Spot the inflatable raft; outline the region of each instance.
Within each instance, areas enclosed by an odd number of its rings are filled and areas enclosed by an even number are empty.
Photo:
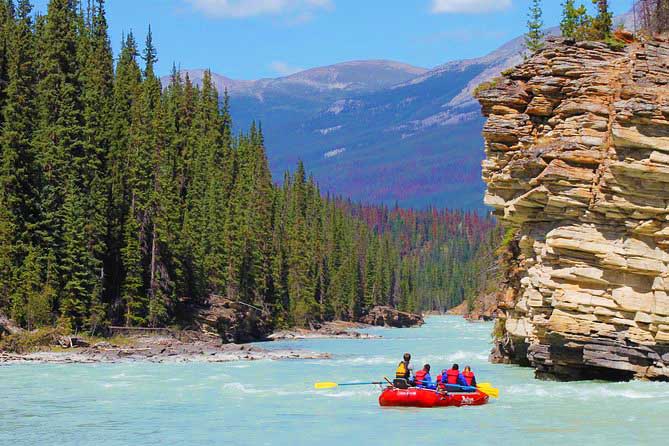
[[[400,389],[393,387],[388,387],[380,394],[379,401],[380,406],[389,407],[420,407],[429,408],[433,407],[462,406],[476,406],[485,404],[489,401],[489,396],[479,390],[472,392],[456,392],[440,393],[432,390],[416,388]]]

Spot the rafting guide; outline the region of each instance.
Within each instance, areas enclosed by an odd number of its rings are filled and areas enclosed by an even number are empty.
[[[387,384],[379,397],[379,406],[414,407],[476,406],[485,404],[489,401],[489,397],[498,398],[500,391],[489,383],[481,383],[477,385],[474,374],[470,366],[466,366],[464,372],[460,373],[458,364],[453,364],[449,370],[444,369],[434,382],[430,375],[431,365],[426,364],[412,376],[411,354],[406,352],[397,366],[394,381],[384,378],[385,382],[381,381],[341,383],[329,382],[318,382],[313,386],[317,389],[331,389],[339,386],[378,385],[382,387]]]

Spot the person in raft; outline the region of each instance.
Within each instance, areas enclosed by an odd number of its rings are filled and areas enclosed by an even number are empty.
[[[457,392],[461,392],[465,391],[462,387],[468,386],[464,376],[459,370],[459,365],[454,363],[450,370],[443,370],[438,380],[441,389],[445,389],[446,391]]]
[[[413,368],[410,363],[411,357],[411,353],[406,353],[403,355],[403,359],[398,365],[396,371],[396,379],[401,379],[405,380],[407,384],[411,384],[411,376],[413,372]]]
[[[429,372],[430,372],[431,366],[426,363],[422,369],[415,373],[414,382],[415,386],[419,388],[434,389],[437,387],[433,382]]]
[[[466,365],[462,374],[468,386],[476,387],[476,378],[470,366]]]

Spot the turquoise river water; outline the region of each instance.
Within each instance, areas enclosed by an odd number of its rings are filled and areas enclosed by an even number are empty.
[[[0,445],[22,446],[27,445],[313,445],[317,446],[366,445],[550,445],[624,445],[665,444],[669,435],[669,383],[540,382],[533,379],[532,370],[488,363],[491,324],[472,324],[456,317],[430,317],[422,328],[368,330],[384,338],[369,340],[340,339],[279,342],[262,345],[268,348],[296,347],[333,353],[333,360],[163,364],[133,363],[86,365],[16,365],[0,367]],[[375,380],[391,375],[404,350],[412,352],[416,363],[430,362],[434,370],[456,362],[473,366],[480,381],[489,381],[501,389],[501,397],[482,407],[427,409],[379,408],[378,403],[379,387],[352,387],[323,391],[313,390],[313,381],[336,381]]]

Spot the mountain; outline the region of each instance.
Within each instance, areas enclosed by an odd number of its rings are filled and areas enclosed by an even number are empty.
[[[227,88],[231,97],[231,110],[237,128],[247,128],[253,119],[262,123],[274,178],[282,178],[284,170],[293,169],[301,158],[318,181],[322,190],[364,201],[420,207],[431,205],[459,208],[482,208],[483,186],[480,163],[483,159],[482,119],[478,103],[474,101],[471,94],[476,86],[523,61],[524,38],[519,36],[483,57],[452,61],[429,70],[391,61],[377,60],[348,62],[303,71],[286,77],[248,81],[234,80],[215,74],[213,79],[220,91]],[[197,83],[201,81],[204,70],[183,70]],[[628,14],[616,20],[630,23],[632,15]],[[560,29],[550,27],[548,34],[558,34]]]

